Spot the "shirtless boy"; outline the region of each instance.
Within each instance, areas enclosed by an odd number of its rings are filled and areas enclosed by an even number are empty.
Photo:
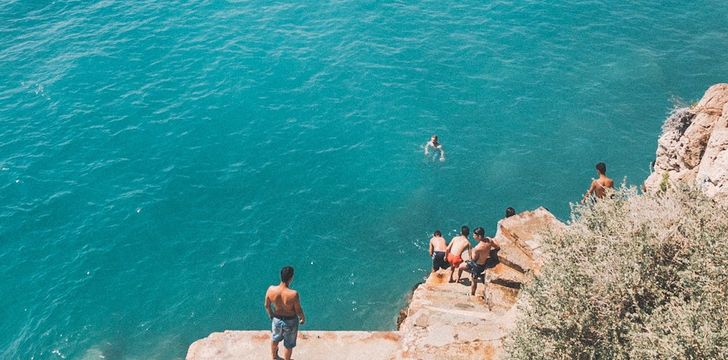
[[[472,259],[458,266],[461,273],[463,270],[468,271],[471,275],[471,295],[475,295],[478,277],[485,271],[485,266],[490,254],[490,250],[496,250],[500,248],[493,239],[485,237],[484,229],[482,227],[478,227],[473,231],[474,239],[478,241],[478,243],[472,250]]]
[[[452,265],[449,282],[455,282],[453,279],[454,270],[463,262],[462,253],[467,249],[470,256],[471,245],[468,239],[469,231],[468,226],[461,226],[461,235],[454,237],[448,245],[446,249],[447,253],[447,261]],[[458,269],[457,283],[460,281],[463,270]]]
[[[432,258],[432,273],[440,269],[446,269],[451,265],[445,260],[447,248],[446,241],[439,230],[437,230],[433,233],[433,237],[430,239],[429,248],[429,253]]]
[[[606,164],[600,161],[596,166],[599,177],[593,180],[590,187],[582,200],[582,203],[585,203],[588,198],[593,195],[598,199],[605,198],[607,189],[612,189],[614,183],[612,179],[606,176]]]
[[[294,270],[291,266],[286,266],[281,269],[280,275],[281,279],[280,285],[274,286],[270,286],[266,292],[265,301],[265,309],[272,322],[272,338],[271,347],[272,359],[278,360],[278,344],[282,339],[284,344],[284,360],[290,360],[293,349],[296,345],[296,341],[299,324],[304,324],[305,318],[303,311],[301,307],[298,292],[289,288],[291,282],[294,274]]]

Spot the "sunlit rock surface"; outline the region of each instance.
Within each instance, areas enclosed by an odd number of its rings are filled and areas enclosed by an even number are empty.
[[[663,126],[663,132],[658,142],[654,171],[644,183],[648,191],[659,191],[672,182],[681,181],[694,183],[709,196],[724,204],[728,202],[728,84],[717,84],[710,87],[698,103],[688,108],[677,110],[668,118]]]
[[[404,317],[398,331],[384,332],[338,331],[303,331],[299,334],[298,345],[294,351],[293,359],[361,359],[365,360],[386,359],[499,359],[504,357],[503,340],[515,324],[518,313],[516,305],[518,292],[522,284],[532,278],[544,264],[541,255],[541,240],[544,233],[563,230],[564,225],[545,209],[541,208],[534,211],[527,211],[499,222],[495,238],[501,246],[498,256],[499,262],[487,271],[484,281],[488,284],[479,283],[475,297],[470,295],[470,279],[467,273],[463,274],[461,283],[449,283],[449,270],[444,270],[430,275],[426,281],[414,290],[410,304],[403,312]],[[226,331],[213,334],[192,344],[187,355],[187,360],[270,359],[270,331]]]

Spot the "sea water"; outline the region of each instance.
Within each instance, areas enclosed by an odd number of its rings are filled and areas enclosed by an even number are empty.
[[[569,219],[569,203],[578,201],[595,175],[594,164],[604,160],[617,183],[638,184],[647,177],[663,119],[675,104],[695,102],[710,84],[728,80],[728,8],[724,0],[674,1],[184,1],[6,1],[0,5],[0,359],[182,359],[190,342],[223,329],[265,329],[270,326],[262,305],[267,285],[277,283],[281,266],[295,266],[294,288],[300,291],[309,330],[392,330],[408,291],[429,272],[427,241],[435,228],[452,238],[461,225],[484,226],[490,236],[508,205],[520,211],[545,206],[563,221]],[[423,157],[423,145],[437,133],[446,152],[445,162]]]

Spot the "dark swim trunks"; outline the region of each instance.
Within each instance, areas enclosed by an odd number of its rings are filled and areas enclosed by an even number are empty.
[[[478,264],[473,261],[467,261],[467,271],[476,276],[480,275],[481,274],[486,270],[486,266]]]
[[[434,271],[441,269],[447,269],[450,265],[446,260],[445,258],[446,252],[439,251],[435,251],[433,255],[432,256],[432,266]]]

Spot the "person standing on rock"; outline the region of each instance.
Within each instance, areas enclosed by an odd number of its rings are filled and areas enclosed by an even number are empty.
[[[281,340],[284,344],[284,360],[290,360],[293,349],[296,345],[296,342],[299,324],[304,324],[305,320],[305,316],[301,306],[298,292],[290,288],[290,284],[294,274],[294,270],[291,266],[286,266],[281,269],[280,275],[281,281],[279,285],[269,287],[266,293],[265,300],[265,309],[272,322],[272,334],[271,351],[273,360],[278,360],[278,346]]]
[[[596,169],[598,173],[598,178],[593,180],[590,187],[582,199],[582,203],[585,203],[592,194],[595,198],[600,199],[605,197],[608,189],[613,189],[614,183],[612,179],[606,176],[606,165],[603,161],[596,164]]]
[[[470,254],[471,245],[468,239],[469,231],[469,227],[464,225],[461,228],[461,232],[459,236],[454,237],[448,245],[446,249],[448,262],[452,265],[450,275],[449,282],[456,282],[453,279],[454,270],[463,262],[462,255],[467,248],[469,256]],[[457,282],[460,281],[463,270],[458,270]]]
[[[472,259],[459,265],[460,273],[464,270],[469,272],[471,275],[471,295],[475,295],[477,287],[477,279],[486,269],[486,264],[490,256],[490,251],[500,249],[499,245],[492,239],[485,236],[484,228],[478,227],[473,231],[474,237],[479,243],[472,249]]]
[[[446,255],[447,249],[446,240],[442,236],[440,230],[435,230],[429,244],[429,253],[432,259],[432,273],[440,269],[447,269],[450,265],[446,260]]]

